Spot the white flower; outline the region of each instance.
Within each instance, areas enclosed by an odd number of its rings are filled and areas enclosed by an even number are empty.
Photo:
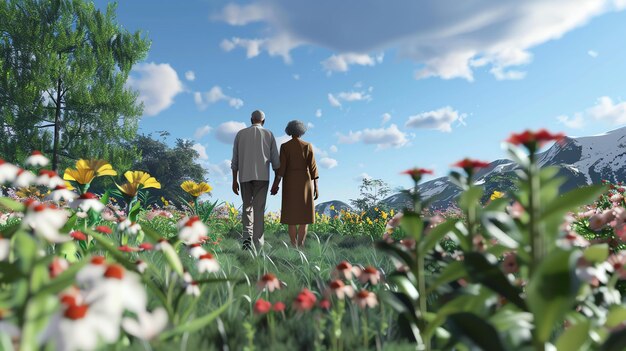
[[[52,317],[42,335],[40,340],[44,343],[51,342],[54,346],[54,350],[63,351],[82,351],[95,350],[99,345],[101,341],[110,344],[118,340],[120,333],[120,326],[121,318],[110,311],[106,310],[103,305],[86,303],[82,304],[74,303],[67,304],[56,314]]]
[[[198,261],[197,262],[197,266],[198,270],[200,273],[211,272],[215,272],[219,271],[220,267],[219,263],[218,262],[214,256],[210,253],[203,254],[205,255],[200,256]]]
[[[106,269],[106,259],[102,256],[95,256],[91,258],[90,263],[81,269],[76,275],[76,283],[80,288],[85,289],[92,289],[101,280]]]
[[[96,195],[92,193],[86,192],[73,201],[70,205],[71,209],[79,210],[86,213],[91,209],[95,212],[100,213],[106,206],[100,201]]]
[[[166,328],[168,321],[168,316],[166,310],[161,307],[156,309],[152,313],[145,311],[143,311],[137,314],[137,319],[129,318],[127,317],[122,320],[122,328],[128,333],[138,338],[145,340],[151,340]]]
[[[132,222],[128,219],[126,219],[119,223],[117,227],[117,231],[120,233],[125,233],[131,235],[136,235],[140,232],[142,228],[139,224],[135,222]]]
[[[90,291],[88,296],[93,297],[95,302],[105,304],[108,310],[115,311],[121,316],[124,310],[128,310],[137,314],[145,311],[148,297],[143,285],[138,274],[132,271],[128,271],[118,264],[111,264],[106,267],[101,278]]]
[[[57,173],[51,170],[40,170],[37,178],[36,179],[36,185],[45,186],[51,189],[53,189],[59,186],[65,186],[65,181],[60,177],[59,177]]]
[[[35,183],[37,176],[36,178],[35,174],[30,171],[22,169],[19,169],[15,178],[13,182],[13,186],[19,188],[25,187],[29,187],[34,183]]]
[[[194,243],[196,244],[191,244],[189,248],[189,254],[193,257],[197,259],[198,259],[203,255],[207,253],[205,249],[198,243]]]
[[[5,185],[14,182],[18,172],[19,172],[20,168],[16,166],[1,159],[0,160],[0,185]]]
[[[358,277],[361,273],[361,269],[358,267],[352,265],[348,262],[344,260],[337,265],[331,274],[332,277],[337,278],[344,278],[350,281],[354,277]]]
[[[187,219],[187,216],[178,222],[179,231],[178,235],[180,240],[186,244],[189,245],[203,241],[206,237],[208,233],[208,229],[206,225],[200,221],[199,217],[195,216]]]
[[[33,201],[27,201],[27,210],[21,224],[22,227],[31,230],[37,235],[52,243],[59,243],[71,240],[69,236],[60,234],[59,231],[65,224],[67,220],[67,214],[65,210],[62,210],[52,205],[48,205]]]
[[[9,255],[10,247],[10,240],[3,238],[0,234],[0,261],[3,261],[7,259]]]
[[[196,297],[199,297],[200,295],[200,289],[197,283],[198,282],[193,281],[185,286],[185,292],[188,296],[189,295]]]
[[[48,165],[49,161],[49,159],[44,156],[41,152],[37,151],[33,151],[31,155],[27,158],[26,157],[25,164],[26,166],[37,167],[44,167]]]
[[[65,186],[61,185],[62,186],[56,186],[53,191],[52,191],[47,195],[45,199],[51,201],[59,202],[62,201],[70,202],[77,198],[79,196],[75,192],[68,190]]]
[[[135,263],[138,271],[143,274],[146,270],[148,268],[148,264],[145,261],[141,260],[137,260]]]

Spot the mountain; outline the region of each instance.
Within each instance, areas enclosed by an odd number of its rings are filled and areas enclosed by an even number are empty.
[[[315,205],[315,211],[320,214],[332,217],[340,213],[339,212],[343,209],[347,211],[353,211],[351,206],[341,201],[335,200],[331,201],[325,202]],[[332,206],[334,206],[334,211],[329,208]]]
[[[547,150],[538,154],[538,162],[541,167],[550,166],[555,166],[559,168],[559,175],[566,177],[567,181],[559,189],[564,192],[583,185],[600,183],[604,179],[614,182],[626,181],[626,126],[603,134],[583,137],[567,137],[560,143],[555,143]],[[515,177],[515,171],[518,167],[516,163],[507,159],[500,159],[490,163],[488,167],[479,170],[475,176],[476,184],[484,184],[487,194],[491,194],[495,190],[504,190],[512,185],[512,181]],[[430,202],[430,207],[434,209],[444,209],[455,203],[461,190],[446,177],[441,177],[420,184],[420,192],[422,197]],[[385,204],[394,209],[401,209],[411,202],[409,195],[402,193],[397,193],[383,200]]]

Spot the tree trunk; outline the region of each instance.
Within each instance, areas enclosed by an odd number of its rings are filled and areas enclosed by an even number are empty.
[[[56,172],[58,171],[59,155],[59,150],[58,150],[60,134],[60,128],[61,106],[61,86],[62,82],[60,77],[57,83],[57,90],[56,107],[54,125],[54,134],[53,149],[52,170]]]

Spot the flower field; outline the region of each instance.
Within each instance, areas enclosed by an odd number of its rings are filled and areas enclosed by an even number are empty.
[[[266,214],[266,244],[257,251],[242,251],[240,209],[234,204],[199,200],[213,189],[208,183],[187,181],[179,185],[189,196],[185,199],[160,199],[160,205],[145,206],[148,190],[162,188],[159,180],[139,169],[120,174],[105,160],[80,160],[61,175],[47,169],[48,159],[36,151],[20,166],[0,161],[0,345],[3,350],[93,350],[102,349],[147,350],[416,350],[623,350],[626,346],[626,309],[622,298],[626,276],[626,214],[623,184],[597,184],[559,195],[558,188],[563,181],[552,168],[538,168],[535,155],[544,143],[561,141],[562,135],[542,131],[513,134],[506,144],[509,157],[519,163],[519,192],[496,191],[482,204],[483,189],[471,180],[476,171],[487,163],[469,159],[456,163],[449,177],[463,190],[457,210],[430,214],[419,195],[419,182],[430,170],[415,168],[404,172],[415,182],[412,191],[413,207],[400,211],[377,207],[368,212],[331,211],[331,216],[318,214],[305,247],[299,250],[288,245],[287,234],[276,213]],[[107,178],[115,185],[99,194],[88,191]]]

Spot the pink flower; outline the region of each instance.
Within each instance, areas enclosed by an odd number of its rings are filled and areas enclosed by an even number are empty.
[[[590,245],[589,241],[584,238],[577,233],[573,231],[568,231],[565,235],[557,240],[557,245],[563,248],[568,249],[574,247],[586,247]]]
[[[367,266],[361,271],[361,275],[359,277],[359,281],[364,285],[367,281],[368,282],[373,285],[377,285],[380,280],[380,271],[376,268],[372,266]]]
[[[504,259],[502,263],[502,266],[505,273],[515,273],[519,271],[519,267],[517,261],[517,257],[515,253],[511,252],[504,254]]]
[[[365,290],[361,290],[354,296],[354,300],[361,309],[363,309],[368,308],[366,307],[372,308],[378,305],[378,301],[375,294],[372,292]]]
[[[271,309],[272,305],[270,302],[260,298],[255,303],[254,308],[254,312],[257,314],[264,314],[268,313]]]
[[[331,274],[334,278],[342,278],[350,280],[354,277],[358,277],[361,273],[359,267],[354,267],[348,262],[344,260],[339,263]]]
[[[265,273],[257,283],[257,289],[262,290],[266,289],[270,292],[272,292],[277,289],[280,289],[281,285],[280,281],[274,274],[270,273]]]
[[[330,282],[327,292],[327,295],[331,294],[336,296],[339,299],[344,299],[346,296],[351,298],[354,294],[354,289],[351,285],[347,285],[341,280],[337,279]]]

